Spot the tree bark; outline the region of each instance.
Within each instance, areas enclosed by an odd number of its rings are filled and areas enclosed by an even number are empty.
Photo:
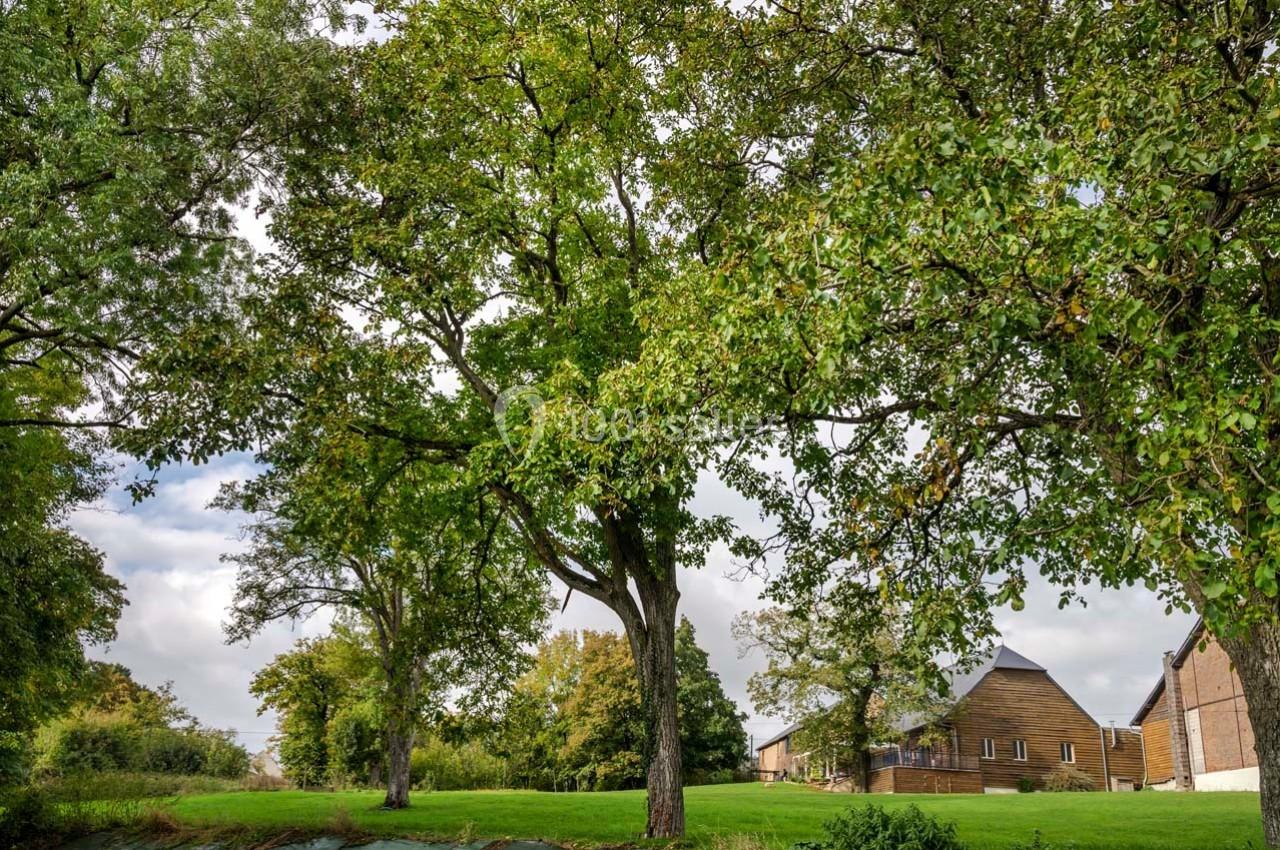
[[[647,815],[646,838],[674,838],[684,835],[685,823],[682,756],[678,711],[675,659],[675,631],[678,596],[672,568],[669,580],[638,581],[646,621],[636,660],[643,687],[646,731],[647,781]],[[633,640],[632,645],[635,653],[637,641]]]
[[[389,657],[384,667],[388,680],[387,731],[387,791],[383,807],[389,809],[400,809],[408,807],[411,781],[411,756],[416,734],[416,703],[419,687],[419,675],[416,669],[408,671],[400,670]]]
[[[383,807],[389,809],[401,809],[409,806],[411,756],[414,740],[414,732],[411,726],[407,729],[403,718],[395,718],[393,713],[393,718],[388,721],[387,738],[389,770],[387,780],[387,791]]]
[[[1266,623],[1252,626],[1242,637],[1220,638],[1219,642],[1232,661],[1240,678],[1254,735],[1254,744],[1259,764],[1261,803],[1265,839],[1268,847],[1280,847],[1280,625]]]

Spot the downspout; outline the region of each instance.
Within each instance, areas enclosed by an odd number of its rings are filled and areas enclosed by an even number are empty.
[[[1148,787],[1148,777],[1149,779],[1147,756],[1145,748],[1145,729],[1139,725],[1139,732],[1140,746],[1142,758],[1143,770],[1143,777],[1142,788]]]
[[[1102,762],[1104,773],[1104,780],[1105,790],[1109,792],[1112,791],[1109,774],[1109,767],[1106,749],[1105,731],[1100,723],[1099,725],[1100,747],[1102,755]]]

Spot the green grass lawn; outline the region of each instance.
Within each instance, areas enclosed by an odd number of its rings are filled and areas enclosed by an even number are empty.
[[[1037,828],[1047,841],[1081,850],[1124,848],[1167,850],[1263,846],[1258,796],[1250,793],[1178,793],[978,795],[880,795],[870,798],[830,793],[789,785],[750,784],[697,787],[686,790],[688,838],[696,846],[709,847],[730,836],[748,835],[773,848],[785,848],[797,841],[818,837],[822,823],[846,807],[871,801],[892,808],[914,803],[933,815],[956,822],[960,836],[975,850],[1003,850],[1016,841],[1029,841]],[[359,828],[382,835],[538,839],[577,845],[617,844],[635,841],[645,825],[643,792],[557,794],[515,791],[416,793],[408,810],[387,813],[379,810],[380,792],[332,793],[290,791],[224,793],[183,797],[172,804],[172,813],[184,824],[197,827],[245,826],[264,830],[292,828],[323,830],[343,808]]]

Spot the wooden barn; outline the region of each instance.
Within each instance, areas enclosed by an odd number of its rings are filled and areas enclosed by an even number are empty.
[[[1132,790],[1141,784],[1143,773],[1142,741],[1137,731],[1100,726],[1040,665],[1003,645],[992,650],[975,668],[952,673],[952,708],[939,720],[929,723],[925,717],[906,717],[899,724],[905,743],[878,751],[873,758],[872,791],[895,793],[995,793],[1016,791],[1023,782],[1038,790],[1044,787],[1044,776],[1065,763],[1089,775],[1096,790]]]

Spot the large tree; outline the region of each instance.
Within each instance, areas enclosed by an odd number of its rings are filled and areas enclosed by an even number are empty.
[[[283,130],[282,109],[306,89],[305,78],[328,43],[312,36],[307,4],[235,2],[120,3],[111,1],[6,3],[0,17],[0,353],[0,640],[7,649],[0,661],[0,737],[16,733],[65,706],[86,668],[82,646],[110,639],[122,602],[122,585],[104,572],[101,554],[66,529],[67,511],[102,494],[108,470],[98,461],[107,447],[93,432],[132,424],[143,398],[121,392],[147,369],[140,359],[161,354],[194,321],[220,304],[242,266],[243,248],[233,237],[229,203],[243,198],[253,178],[259,149]]]
[[[0,655],[0,750],[14,752],[32,729],[66,709],[80,694],[81,680],[90,670],[84,648],[111,640],[124,601],[122,584],[105,572],[102,555],[65,526],[68,511],[101,492],[104,472],[94,460],[93,445],[78,437],[50,430],[0,427],[0,578],[0,644],[7,648]],[[32,373],[19,382],[0,383],[0,415],[25,408],[25,404],[47,390],[42,375]]]
[[[733,21],[721,6],[624,0],[608,4],[525,1],[503,6],[469,0],[400,6],[386,41],[348,51],[350,61],[319,105],[327,111],[279,151],[284,192],[273,221],[282,256],[245,301],[245,325],[210,326],[167,364],[170,383],[162,389],[169,454],[203,454],[223,448],[257,446],[276,469],[304,463],[320,441],[363,441],[371,452],[399,453],[390,478],[442,469],[464,486],[483,488],[543,567],[571,590],[605,603],[622,621],[642,688],[651,836],[679,836],[684,826],[675,662],[679,567],[700,565],[713,525],[699,522],[685,507],[697,473],[686,446],[656,455],[597,426],[644,403],[643,394],[623,399],[612,373],[638,358],[648,322],[634,307],[678,269],[716,257],[726,224],[741,216],[754,185],[790,152],[772,150],[773,111],[751,97],[757,68],[718,45]]]
[[[834,534],[797,535],[794,577],[831,571],[842,551],[879,574],[885,590],[916,598],[919,625],[963,642],[968,629],[989,630],[992,603],[1019,602],[1028,569],[1038,569],[1070,594],[1079,583],[1143,584],[1203,614],[1241,676],[1257,741],[1267,842],[1280,845],[1280,614],[1278,610],[1280,426],[1276,411],[1280,262],[1275,251],[1280,175],[1277,153],[1276,14],[1271,4],[1141,0],[1129,3],[896,3],[783,9],[768,19],[779,39],[809,38],[828,87],[859,97],[858,148],[822,183],[767,210],[717,284],[680,289],[682,302],[718,301],[722,311],[699,348],[698,366],[719,366],[742,401],[792,422],[798,489],[821,505]]]

